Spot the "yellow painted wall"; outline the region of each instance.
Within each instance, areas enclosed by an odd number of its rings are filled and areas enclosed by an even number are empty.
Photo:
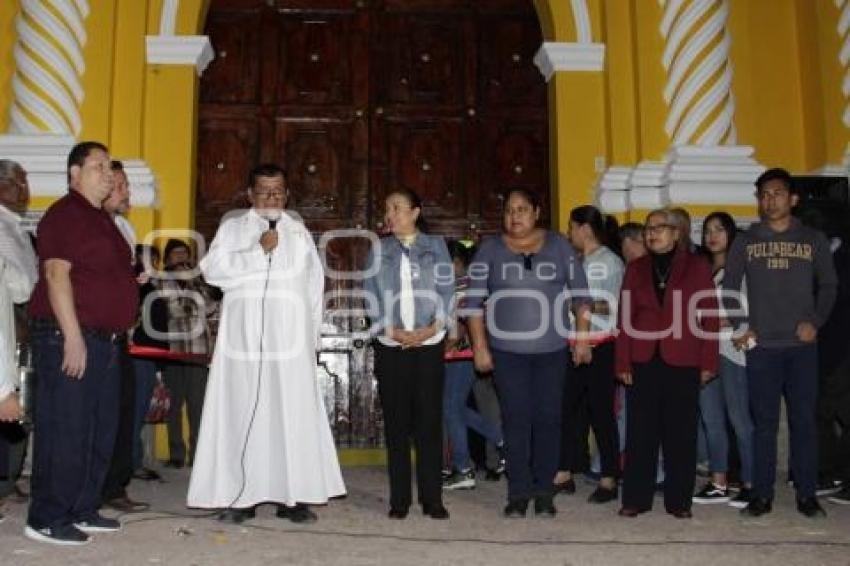
[[[15,31],[15,18],[19,10],[20,0],[6,0],[0,3],[0,132],[7,132],[9,121],[9,109],[12,102],[12,88],[11,81],[15,66],[14,62],[13,47],[17,35]]]
[[[664,40],[659,30],[662,14],[662,10],[658,2],[637,0],[632,3],[634,10],[635,38],[634,44],[637,56],[638,95],[636,108],[639,119],[639,160],[661,160],[670,145],[669,137],[663,129],[667,113],[667,107],[663,97],[663,92],[666,76],[662,63]],[[617,33],[618,29],[610,32]]]
[[[843,124],[842,119],[845,107],[845,101],[841,91],[844,73],[837,55],[840,51],[841,44],[837,29],[837,23],[840,13],[833,0],[816,0],[817,18],[816,27],[819,49],[819,67],[821,79],[821,99],[823,112],[822,117],[824,128],[824,139],[826,146],[826,162],[833,164],[841,163],[850,138],[850,130]]]
[[[609,129],[608,135],[610,142],[607,155],[609,165],[637,165],[640,153],[640,126],[638,102],[637,57],[635,50],[636,38],[634,22],[634,3],[620,0],[606,0],[605,7],[604,29],[602,39],[606,45],[606,57],[607,77],[606,92]]]
[[[87,67],[81,81],[85,96],[80,108],[83,125],[79,139],[90,139],[108,143],[110,138],[113,95],[113,73],[115,53],[115,41],[117,2],[100,0],[91,4],[91,10],[85,23],[88,36],[83,52]]]

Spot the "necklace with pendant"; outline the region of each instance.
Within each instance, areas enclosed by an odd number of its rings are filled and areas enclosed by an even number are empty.
[[[672,269],[672,263],[663,274],[659,271],[657,267],[653,266],[654,272],[658,279],[658,284],[659,288],[663,290],[666,289],[667,283],[670,273]]]

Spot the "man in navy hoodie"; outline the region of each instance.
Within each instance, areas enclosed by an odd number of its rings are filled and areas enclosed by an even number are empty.
[[[749,306],[747,316],[731,321],[740,334],[735,340],[736,347],[746,350],[750,400],[754,424],[754,475],[753,498],[742,513],[757,517],[771,511],[776,471],[777,441],[781,395],[785,397],[789,423],[793,474],[799,512],[810,518],[826,515],[816,499],[817,467],[818,463],[816,413],[818,382],[818,356],[816,343],[818,330],[827,320],[836,298],[837,280],[828,242],[823,233],[803,225],[791,213],[799,198],[789,173],[783,169],[769,169],[756,180],[758,204],[761,222],[754,224],[742,237],[736,238],[729,253],[723,285],[728,290],[740,289],[743,277],[747,282]],[[728,310],[736,307],[738,302],[726,298],[724,302]]]

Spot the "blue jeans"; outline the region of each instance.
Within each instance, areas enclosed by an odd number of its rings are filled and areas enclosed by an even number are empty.
[[[508,496],[509,500],[526,499],[553,494],[553,480],[558,467],[560,452],[561,416],[565,376],[569,366],[568,351],[566,347],[555,352],[536,354],[518,354],[497,350],[492,351],[495,369],[494,374],[502,412],[503,428],[507,454]]]
[[[701,428],[704,433],[706,453],[709,464],[709,470],[714,473],[726,473],[728,469],[728,457],[729,447],[726,423],[726,406],[722,381],[722,377],[718,375],[717,377],[701,387],[699,401]]]
[[[759,346],[747,352],[747,367],[750,402],[754,426],[754,437],[753,484],[755,497],[773,498],[777,456],[777,438],[782,396],[786,402],[790,437],[791,467],[798,499],[814,497],[816,490],[818,457],[817,452],[816,406],[818,390],[818,370],[817,347],[815,344],[769,349]]]
[[[754,427],[751,413],[748,387],[747,370],[745,366],[739,366],[721,355],[720,359],[719,378],[722,384],[727,414],[733,429],[741,462],[741,481],[745,484],[751,484],[753,480],[753,441]]]
[[[135,400],[132,461],[134,471],[143,468],[143,458],[144,454],[141,439],[141,430],[144,425],[145,418],[149,409],[153,390],[156,382],[156,363],[150,360],[140,359],[134,359],[133,363],[136,377],[136,393]]]
[[[467,406],[469,395],[476,378],[472,361],[457,361],[447,363],[445,369],[445,376],[443,410],[444,422],[451,446],[451,461],[454,468],[461,471],[469,469],[471,465],[469,456],[467,428],[472,428],[487,440],[497,445],[502,442],[502,434],[498,426]]]
[[[91,518],[100,506],[103,483],[110,465],[118,423],[119,383],[118,350],[114,342],[83,332],[87,353],[85,373],[81,379],[70,378],[61,369],[64,350],[64,339],[58,329],[33,325],[31,333],[37,382],[36,393],[31,503],[29,509],[28,524],[36,529],[62,526]]]

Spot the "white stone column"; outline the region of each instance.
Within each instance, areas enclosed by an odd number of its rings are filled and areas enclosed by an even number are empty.
[[[86,67],[82,51],[87,40],[85,21],[89,13],[88,0],[23,0],[16,22],[18,37],[14,50],[16,70],[12,80],[14,98],[10,113],[10,133],[29,134],[42,133],[78,135],[82,126],[79,108],[84,96],[81,79]]]

